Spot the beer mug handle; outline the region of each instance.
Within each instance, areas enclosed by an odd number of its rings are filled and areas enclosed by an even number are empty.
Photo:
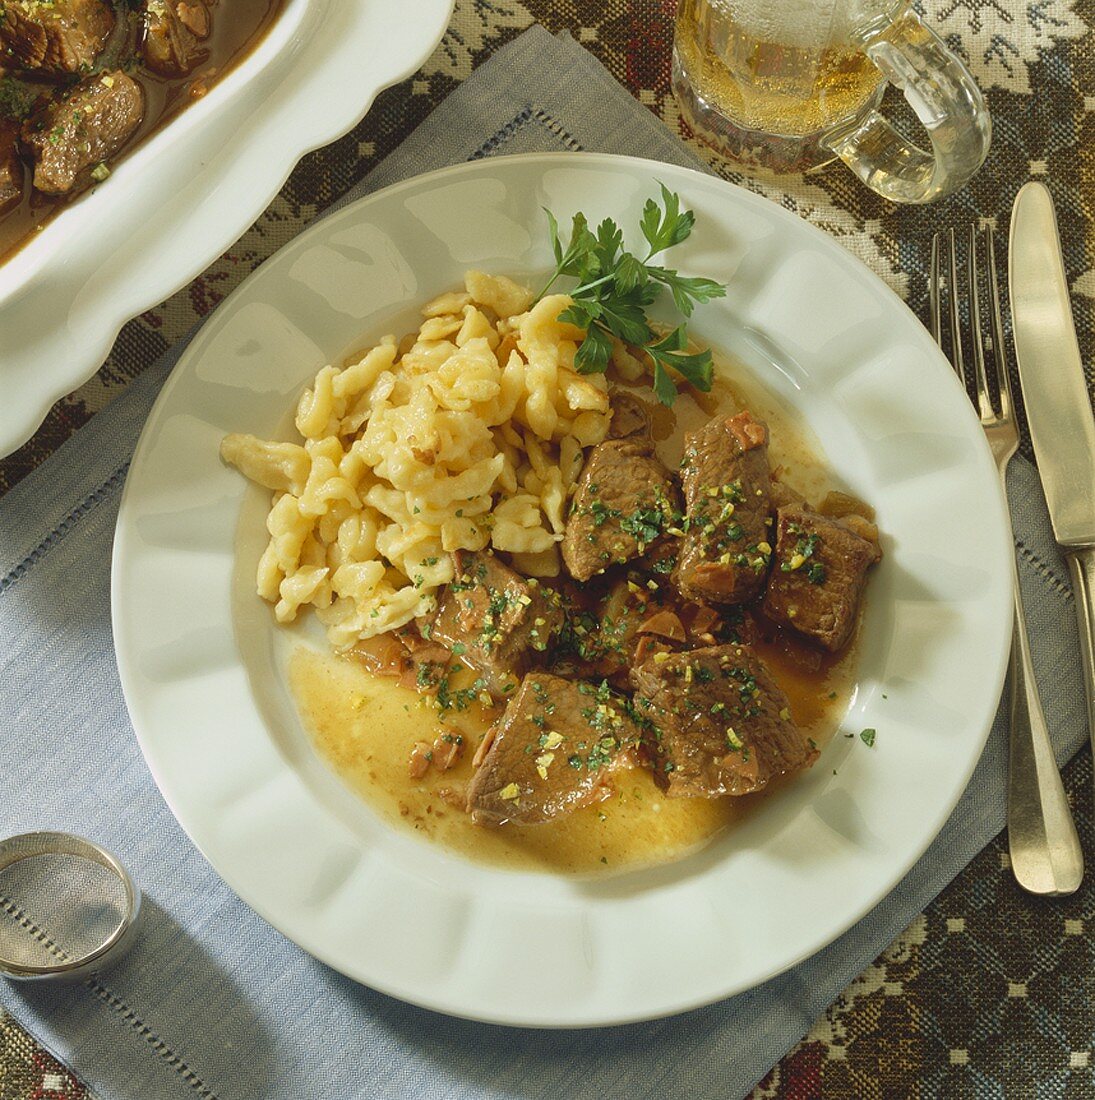
[[[984,162],[991,140],[991,120],[981,93],[968,70],[935,33],[923,24],[913,11],[907,10],[896,20],[861,38],[861,48],[892,84],[899,88],[927,131],[933,148],[930,154],[906,139],[875,109],[840,132],[829,135],[825,142],[866,185],[893,202],[925,203],[962,188]]]

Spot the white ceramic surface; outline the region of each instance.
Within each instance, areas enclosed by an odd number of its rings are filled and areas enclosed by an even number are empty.
[[[598,155],[534,155],[481,161],[414,179],[363,200],[308,230],[246,281],[207,323],[170,378],[145,428],[121,506],[114,561],[114,624],[119,666],[133,722],[153,775],[184,828],[234,890],[279,930],[338,970],[395,996],[448,1013],[511,1024],[599,1026],[677,1012],[752,987],[814,952],[851,926],[892,888],[943,826],[979,756],[1000,695],[1010,628],[1010,551],[994,469],[970,405],[922,325],[876,277],[826,236],[765,200],[704,175],[662,164]],[[385,825],[316,758],[284,684],[289,646],[315,632],[279,630],[251,587],[268,498],[218,461],[218,440],[228,431],[279,432],[301,388],[319,367],[365,340],[411,327],[419,303],[459,282],[466,266],[535,277],[550,266],[542,205],[566,221],[575,209],[633,226],[657,176],[696,209],[700,230],[672,257],[683,271],[728,281],[727,299],[699,309],[694,331],[727,350],[806,419],[848,489],[877,506],[886,556],[871,583],[857,693],[843,722],[843,731],[879,730],[875,748],[838,734],[815,767],[702,852],[664,868],[597,880],[508,872],[473,864]]]
[[[116,167],[109,180],[78,200],[0,269],[0,457],[19,447],[40,424],[52,403],[90,377],[101,366],[122,324],[186,285],[238,238],[276,195],[301,156],[342,136],[364,116],[378,92],[413,72],[432,51],[448,23],[454,0],[414,0],[408,5],[376,0],[285,0],[285,9],[256,50],[200,100]]]

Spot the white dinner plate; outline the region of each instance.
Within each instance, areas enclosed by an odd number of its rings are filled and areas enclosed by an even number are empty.
[[[615,1024],[679,1012],[752,987],[810,955],[848,929],[892,889],[940,830],[965,786],[984,745],[1003,682],[1011,620],[1009,544],[1003,501],[981,430],[950,368],[915,317],[870,271],[822,233],[764,199],[697,172],[620,156],[553,154],[490,159],[422,176],[369,196],[309,229],[260,268],[211,316],[170,377],[141,436],[118,519],[113,578],[114,632],[124,692],[148,766],[181,824],[229,885],[271,924],[332,967],[391,995],[444,1012],[507,1024],[550,1026]],[[286,688],[285,660],[302,635],[279,628],[252,589],[266,496],[220,462],[217,445],[226,432],[286,435],[297,396],[319,368],[369,339],[415,326],[419,304],[459,282],[468,266],[535,279],[551,266],[542,206],[566,220],[577,209],[633,227],[658,178],[696,210],[698,230],[672,257],[681,270],[727,282],[727,298],[700,308],[692,326],[698,336],[726,350],[806,421],[847,490],[876,506],[886,556],[871,580],[857,688],[841,730],[877,729],[876,745],[837,735],[814,767],[696,855],[657,869],[593,879],[508,871],[473,863],[387,826],[317,758]]]
[[[16,449],[35,431],[54,402],[93,375],[105,359],[122,325],[191,281],[246,230],[275,197],[301,156],[344,135],[362,118],[381,90],[411,74],[430,55],[448,23],[454,0],[415,0],[411,6],[378,0],[283,0],[284,8],[255,49],[204,96],[117,164],[108,180],[65,208],[0,268],[0,457]]]

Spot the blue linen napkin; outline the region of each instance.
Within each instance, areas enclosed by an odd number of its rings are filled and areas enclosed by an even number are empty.
[[[4,737],[0,789],[0,836],[42,827],[77,831],[108,845],[126,863],[145,892],[142,936],[131,955],[103,977],[73,988],[0,984],[0,1002],[82,1077],[103,1100],[373,1098],[684,1096],[725,1100],[745,1095],[864,967],[881,952],[1004,825],[1006,720],[998,715],[987,750],[958,808],[931,849],[887,899],[837,942],[786,974],[729,1001],[667,1020],[600,1031],[514,1030],[450,1019],[396,1002],[327,969],[270,928],[223,884],[181,831],[152,783],[129,724],[114,664],[109,611],[110,549],[119,497],[137,436],[162,382],[182,351],[176,347],[0,503],[0,727]],[[457,160],[522,151],[587,149],[627,153],[704,167],[584,50],[535,27],[495,55],[367,179],[357,194]],[[1058,757],[1064,761],[1082,745],[1084,721],[1071,593],[1034,470],[1021,459],[1013,465],[1010,493],[1036,665],[1055,691],[1046,693]]]

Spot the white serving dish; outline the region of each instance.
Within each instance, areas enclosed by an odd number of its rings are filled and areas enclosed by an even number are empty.
[[[0,268],[0,457],[29,439],[55,401],[90,377],[100,367],[123,324],[187,284],[238,238],[273,199],[302,155],[345,134],[365,115],[379,91],[412,73],[436,46],[451,16],[453,0],[417,0],[401,5],[379,0],[285,0],[285,9],[256,49],[206,95],[119,164],[108,181],[73,203]]]

